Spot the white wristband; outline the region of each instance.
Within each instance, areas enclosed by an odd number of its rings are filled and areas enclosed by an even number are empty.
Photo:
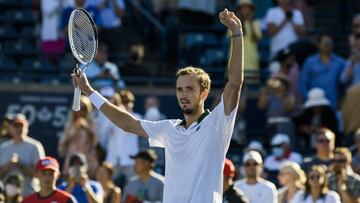
[[[89,97],[90,100],[93,105],[99,110],[100,110],[101,106],[108,100],[105,98],[100,94],[96,91],[94,91]]]

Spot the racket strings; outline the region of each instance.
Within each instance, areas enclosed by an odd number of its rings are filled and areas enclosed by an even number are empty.
[[[94,57],[96,52],[96,38],[94,29],[92,24],[88,16],[79,10],[78,12],[75,12],[72,23],[72,28],[71,32],[72,32],[73,47],[77,56],[76,58],[82,63],[87,63],[91,61]]]

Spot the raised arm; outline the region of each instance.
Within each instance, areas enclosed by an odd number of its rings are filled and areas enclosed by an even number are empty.
[[[139,120],[126,111],[124,106],[118,107],[106,100],[104,103],[105,98],[99,95],[99,93],[94,90],[90,85],[85,75],[80,76],[76,76],[76,74],[72,74],[74,86],[78,86],[84,94],[88,96],[93,104],[111,121],[117,126],[125,131],[147,138],[148,137],[146,133],[143,129],[141,125]]]
[[[230,12],[226,9],[220,13],[219,16],[221,23],[225,25],[232,32],[231,43],[231,49],[228,66],[228,81],[225,86],[224,95],[225,115],[229,115],[237,105],[239,101],[241,87],[243,83],[244,78],[243,73],[243,65],[244,67],[243,60],[244,56],[243,55],[243,36],[242,25],[240,21],[233,12]]]

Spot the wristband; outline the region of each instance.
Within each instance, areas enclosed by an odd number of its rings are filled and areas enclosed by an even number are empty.
[[[243,32],[241,31],[238,33],[236,33],[232,34],[232,38],[237,38],[235,37],[243,36]]]
[[[105,98],[96,91],[94,91],[89,97],[90,100],[93,105],[99,110],[100,110],[101,106],[108,100]]]

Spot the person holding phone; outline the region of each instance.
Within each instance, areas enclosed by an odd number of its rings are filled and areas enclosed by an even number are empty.
[[[329,189],[336,191],[340,196],[341,202],[345,203],[356,202],[360,202],[360,176],[354,172],[351,168],[352,155],[348,148],[342,147],[338,147],[340,148],[335,148],[334,152],[334,156],[331,167],[332,171],[328,179],[328,183]]]
[[[301,12],[297,9],[292,8],[290,4],[290,0],[277,0],[278,6],[269,9],[266,15],[265,20],[267,24],[267,31],[271,39],[270,48],[270,58],[275,57],[278,52],[283,49],[287,47],[292,43],[297,41],[301,37],[305,34],[304,18]]]
[[[88,166],[86,158],[84,154],[79,153],[71,156],[68,171],[68,175],[67,180],[61,183],[58,188],[66,191],[70,193],[75,197],[78,202],[85,203],[102,203],[104,193],[101,184],[98,182],[90,179],[87,172]]]

